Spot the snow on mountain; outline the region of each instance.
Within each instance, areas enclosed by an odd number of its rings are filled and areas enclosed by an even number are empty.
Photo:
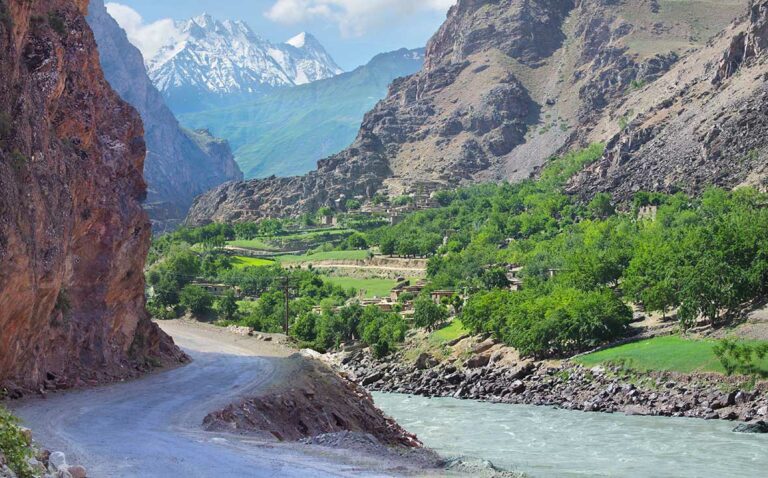
[[[254,93],[272,87],[300,85],[331,77],[343,72],[315,37],[307,33],[301,33],[285,43],[274,44],[256,35],[244,21],[217,20],[207,13],[185,21],[175,22],[177,34],[153,56],[146,60],[149,76],[160,91],[167,96],[175,96],[197,92],[223,95],[235,93]]]

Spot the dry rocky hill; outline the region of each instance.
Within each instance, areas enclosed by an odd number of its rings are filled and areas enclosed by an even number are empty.
[[[764,190],[768,176],[768,26],[768,1],[760,0],[752,3],[746,15],[715,38],[704,47],[688,55],[657,81],[632,93],[597,125],[592,135],[595,139],[607,142],[607,151],[603,158],[574,179],[571,186],[573,191],[588,196],[600,191],[608,191],[621,199],[627,199],[638,190],[682,191],[696,193],[712,184],[730,187],[748,184]],[[627,118],[627,127],[617,133],[616,118]]]
[[[145,147],[140,116],[111,89],[102,73],[93,36],[84,18],[88,0],[1,0],[0,5],[0,123],[0,323],[0,395],[17,390],[59,388],[129,376],[164,359],[180,359],[184,357],[169,338],[152,323],[145,309],[143,266],[150,240],[150,223],[140,204],[146,189],[142,175]]]
[[[395,80],[387,97],[366,115],[357,138],[347,150],[318,162],[318,169],[302,177],[264,179],[223,185],[197,199],[187,220],[191,224],[293,214],[353,196],[369,197],[380,191],[392,196],[421,189],[434,189],[482,181],[517,180],[531,176],[551,155],[598,140],[611,143],[605,164],[617,139],[612,139],[628,123],[633,123],[623,134],[633,132],[639,116],[654,103],[684,90],[680,71],[720,64],[735,31],[746,28],[745,22],[729,27],[734,18],[747,10],[748,0],[579,0],[461,0],[449,12],[447,20],[428,44],[424,69],[411,77]],[[724,78],[716,87],[710,78],[691,74],[689,82],[705,81],[707,89],[737,90],[732,80]],[[706,97],[691,96],[688,101],[715,110]],[[587,180],[587,186],[573,188],[586,194],[598,187]],[[701,173],[702,181],[718,182],[721,178]],[[698,109],[688,106],[689,116]]]

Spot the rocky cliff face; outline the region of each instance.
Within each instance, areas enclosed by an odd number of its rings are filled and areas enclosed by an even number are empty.
[[[143,264],[150,240],[150,224],[139,203],[146,193],[142,173],[145,150],[140,116],[114,93],[103,77],[93,36],[84,19],[88,0],[1,0],[0,5],[0,141],[0,345],[0,387],[7,390],[57,388],[127,376],[158,361],[182,358],[172,340],[151,323],[145,310]]]
[[[637,190],[683,191],[695,194],[712,184],[727,187],[750,185],[764,189],[768,183],[768,83],[768,1],[761,0],[751,3],[748,14],[727,29],[704,48],[692,53],[656,82],[634,93],[596,128],[596,138],[607,142],[607,150],[603,158],[574,179],[570,189],[588,198],[599,191],[609,191],[621,200],[628,200]],[[619,116],[631,120],[621,132],[609,124]]]
[[[98,45],[101,63],[107,80],[123,99],[135,107],[141,115],[144,124],[147,155],[144,168],[145,178],[148,184],[148,193],[145,205],[156,233],[173,228],[183,219],[196,196],[227,181],[242,180],[242,175],[226,142],[214,138],[206,131],[189,131],[182,128],[147,75],[142,55],[128,40],[125,33],[107,12],[103,0],[93,0],[89,7],[88,21],[93,31]]]
[[[424,70],[415,75],[393,82],[388,96],[366,115],[357,138],[347,150],[319,162],[317,171],[302,177],[269,179],[224,185],[196,200],[187,220],[193,224],[291,214],[353,196],[370,197],[378,191],[393,195],[484,181],[517,180],[528,177],[554,153],[588,142],[598,135],[595,129],[635,90],[656,82],[691,48],[702,48],[710,37],[723,29],[746,0],[729,0],[722,2],[695,1],[684,4],[670,0],[642,0],[635,2],[605,0],[460,0],[449,12],[447,20],[428,44]]]

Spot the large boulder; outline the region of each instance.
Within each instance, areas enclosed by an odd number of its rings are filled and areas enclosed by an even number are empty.
[[[464,364],[465,368],[469,368],[471,369],[485,367],[490,361],[490,355],[486,354],[481,355],[475,355],[467,360]]]
[[[734,432],[743,433],[756,433],[763,434],[768,433],[768,424],[764,421],[759,421],[752,423],[744,423],[737,426],[733,429]]]
[[[420,370],[424,370],[437,366],[438,362],[431,354],[427,353],[421,353],[417,358],[415,362],[415,367]]]

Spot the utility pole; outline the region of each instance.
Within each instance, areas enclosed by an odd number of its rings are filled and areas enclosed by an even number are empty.
[[[283,284],[284,298],[284,332],[287,337],[289,330],[289,297],[290,293],[289,288],[289,280],[287,276],[282,277]]]

